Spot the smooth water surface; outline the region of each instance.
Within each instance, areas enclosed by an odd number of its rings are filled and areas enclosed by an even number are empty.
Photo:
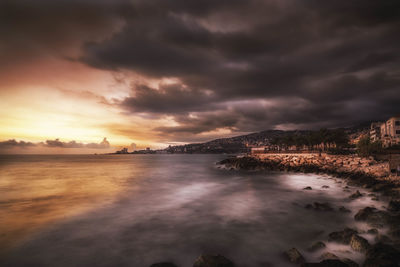
[[[300,249],[309,260],[317,260],[322,252],[311,254],[304,250],[316,241],[326,241],[328,232],[342,229],[346,226],[367,227],[356,223],[352,218],[359,208],[371,204],[370,198],[366,197],[351,202],[347,196],[352,192],[344,192],[342,182],[326,175],[232,171],[216,168],[215,163],[227,156],[221,155],[60,155],[0,156],[0,266],[121,266],[146,267],[156,262],[171,261],[181,267],[192,266],[196,257],[203,253],[221,254],[231,259],[239,266],[290,266],[282,256],[282,252],[293,247]],[[336,209],[342,205],[352,210],[352,213],[322,212],[304,209],[305,205],[314,201],[331,203]],[[349,251],[348,247],[329,244],[328,251],[359,261],[363,255]],[[301,190],[306,186],[312,186],[313,190]],[[384,203],[372,202],[378,207]],[[321,188],[324,184],[330,188]]]

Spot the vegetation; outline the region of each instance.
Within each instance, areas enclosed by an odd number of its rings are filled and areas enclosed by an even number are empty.
[[[380,141],[372,142],[368,136],[364,136],[366,137],[361,138],[358,143],[357,146],[357,152],[359,155],[364,157],[371,156],[382,153],[383,151],[382,144]]]
[[[275,145],[278,149],[282,149],[284,150],[294,146],[298,149],[306,148],[309,150],[314,150],[318,149],[325,150],[336,150],[334,151],[342,150],[349,147],[349,139],[347,134],[343,129],[339,129],[329,130],[325,128],[316,131],[311,131],[305,134],[300,135],[292,134],[274,138],[271,142],[271,145]]]

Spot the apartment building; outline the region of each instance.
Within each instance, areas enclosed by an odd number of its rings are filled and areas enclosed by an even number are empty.
[[[371,126],[370,133],[370,137],[372,141],[378,141],[378,140],[382,141],[382,143],[384,147],[388,147],[396,144],[400,144],[400,116],[396,116],[390,118],[386,121],[380,124],[380,126],[379,127],[377,123],[372,123]]]

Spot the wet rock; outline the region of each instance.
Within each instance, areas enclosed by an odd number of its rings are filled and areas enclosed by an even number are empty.
[[[348,209],[343,206],[341,206],[341,208],[340,206],[338,210],[341,212],[348,213],[352,211]]]
[[[315,202],[312,204],[308,204],[304,207],[307,209],[313,209],[319,211],[332,211],[334,210],[329,203],[323,203]]]
[[[386,244],[380,243],[378,243],[374,245],[367,251],[366,258],[366,259],[363,266],[366,267],[391,267],[400,266],[400,251],[399,251],[392,246]]]
[[[303,190],[312,190],[312,187],[308,186],[306,187],[304,187]]]
[[[371,228],[373,229],[369,229],[367,232],[368,234],[372,234],[377,235],[378,234],[378,230],[375,228]]]
[[[308,251],[313,252],[317,251],[326,247],[325,243],[324,243],[320,241],[316,242],[308,248]]]
[[[374,201],[379,201],[379,198],[378,197],[374,197],[370,199]]]
[[[301,253],[295,248],[292,248],[284,253],[290,262],[298,264],[306,262],[305,261],[305,260]]]
[[[350,247],[355,251],[364,253],[365,252],[370,248],[370,245],[366,239],[362,237],[357,235],[358,234],[353,234],[350,240]]]
[[[359,264],[358,264],[350,259],[346,258],[341,260],[350,267],[359,267]]]
[[[178,267],[174,264],[169,262],[162,262],[160,263],[156,263],[151,265],[150,267]]]
[[[400,201],[396,200],[391,200],[389,203],[388,210],[394,212],[399,212],[400,210]]]
[[[194,267],[233,267],[235,266],[233,262],[221,255],[206,255],[204,254],[197,258],[193,266]]]
[[[329,188],[329,186],[325,185],[323,185],[322,188],[325,189]]]
[[[339,259],[339,257],[334,254],[330,252],[325,252],[327,253],[323,253],[320,257],[320,259],[324,260],[331,259]]]
[[[362,197],[362,194],[357,190],[357,191],[348,197],[351,199],[356,199]]]
[[[390,239],[387,235],[379,234],[375,237],[375,242],[380,243],[378,242],[385,243],[390,243],[392,242],[391,237]]]
[[[302,267],[347,267],[351,266],[347,264],[340,260],[336,259],[327,259],[329,260],[324,260],[318,263],[305,263],[300,266]]]
[[[383,227],[385,223],[386,224],[389,223],[391,218],[389,214],[386,212],[375,209],[377,208],[370,207],[366,207],[366,208],[359,210],[355,216],[354,217],[356,221],[364,221],[371,225],[375,226],[376,227]]]
[[[335,242],[343,244],[349,244],[352,236],[353,235],[359,233],[355,230],[350,228],[346,228],[342,231],[339,231],[330,233],[328,237],[328,241],[333,242]]]

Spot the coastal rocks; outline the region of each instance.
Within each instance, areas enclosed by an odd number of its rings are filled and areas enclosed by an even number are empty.
[[[304,190],[312,190],[312,187],[308,186],[304,188],[302,189]]]
[[[324,249],[326,247],[325,243],[324,243],[320,241],[317,242],[311,245],[308,249],[309,252],[315,252],[319,250]]]
[[[352,211],[343,206],[340,206],[338,210],[341,212],[346,213],[348,213]]]
[[[169,262],[162,262],[160,263],[156,263],[151,265],[150,267],[178,267],[174,264]]]
[[[388,210],[394,212],[399,212],[400,210],[400,201],[398,200],[391,200],[389,203]]]
[[[332,211],[334,210],[329,203],[323,203],[315,202],[312,204],[308,204],[304,207],[307,209],[312,209],[318,211]]]
[[[339,257],[334,254],[330,252],[325,252],[327,253],[323,253],[320,257],[320,259],[324,260],[335,259],[339,259]]]
[[[400,266],[400,251],[399,251],[392,246],[386,244],[380,243],[378,243],[374,245],[367,251],[366,258],[366,259],[363,266],[366,267],[391,267]]]
[[[285,252],[284,254],[289,261],[293,263],[300,264],[305,262],[305,260],[301,253],[295,248],[291,248],[291,249]]]
[[[329,260],[324,260],[318,263],[305,263],[300,266],[302,267],[352,267],[352,266],[340,260],[336,259],[327,259]]]
[[[349,196],[349,198],[354,200],[355,199],[362,197],[363,195],[357,190],[356,192]]]
[[[350,244],[350,239],[351,241],[352,236],[357,234],[359,233],[355,230],[350,228],[346,228],[342,231],[339,231],[330,233],[328,236],[328,241],[333,242],[335,242],[343,244]]]
[[[370,229],[366,232],[369,234],[377,235],[378,234],[378,230],[375,228],[371,228],[373,229]]]
[[[350,240],[350,247],[355,251],[364,253],[365,252],[370,248],[370,245],[366,239],[362,237],[355,234],[353,234]]]
[[[221,255],[208,255],[204,254],[197,258],[193,266],[194,267],[233,267],[235,266],[233,262]]]
[[[375,209],[377,208],[371,207],[366,207],[366,208],[359,210],[355,216],[354,217],[356,221],[364,221],[373,226],[377,227],[382,228],[384,224],[386,224],[390,222],[391,216],[386,212]]]
[[[324,185],[320,188],[326,189],[331,188],[327,185]]]

